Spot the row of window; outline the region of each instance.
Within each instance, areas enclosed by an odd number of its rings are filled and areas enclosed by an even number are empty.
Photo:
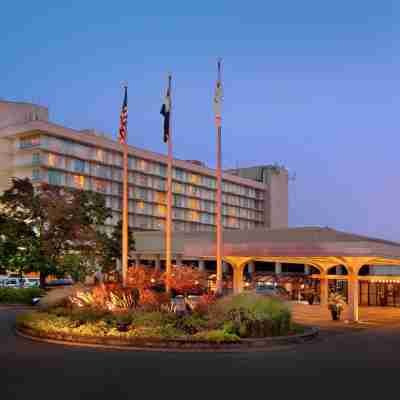
[[[65,157],[49,153],[42,156],[43,163],[48,166],[67,170],[73,172],[95,176],[116,181],[122,181],[122,169],[115,167],[109,167],[98,164],[86,162],[82,160]],[[173,192],[180,193],[190,196],[199,197],[215,201],[216,195],[215,191],[192,185],[177,182],[173,182]],[[165,179],[136,172],[129,172],[128,181],[141,186],[149,187],[160,190],[166,190],[166,183]],[[262,209],[263,204],[247,197],[241,197],[233,195],[229,195],[224,193],[222,202],[238,206],[250,208],[258,208]],[[36,164],[40,158],[40,154],[34,153],[33,157]],[[106,193],[111,193],[111,183],[107,183],[110,189],[101,190]],[[119,193],[116,189],[113,193]]]
[[[106,181],[94,178],[90,178],[77,174],[69,174],[54,170],[48,170],[45,179],[48,183],[54,185],[67,186],[79,189],[92,190],[106,194],[111,194],[118,196],[122,196],[122,185],[118,183]],[[174,193],[173,198],[173,205],[176,207],[184,208],[196,211],[205,211],[209,213],[215,213],[215,202],[185,197]],[[145,208],[152,206],[146,202],[160,203],[160,205],[166,205],[166,193],[142,188],[135,186],[136,187],[129,187],[129,198],[134,199],[142,200],[141,203],[146,204]],[[249,209],[223,205],[222,211],[224,215],[241,218],[251,219],[263,221],[263,213]],[[41,173],[39,169],[33,169],[31,178],[35,181],[41,179]],[[115,200],[118,205],[122,199],[117,197]],[[114,207],[120,209],[120,205]],[[163,212],[159,211],[161,216]],[[146,213],[152,214],[151,211]]]
[[[160,230],[165,230],[165,220],[151,216],[141,215],[129,215],[129,224],[132,228]],[[186,231],[190,232],[197,231],[214,231],[215,227],[201,221],[197,221],[194,219],[190,219],[187,221],[173,221],[173,231]],[[224,217],[223,220],[223,227],[230,229],[253,229],[260,225],[252,221],[240,221],[235,219]],[[115,225],[121,220],[121,214],[118,212],[113,212],[111,217],[106,221],[107,225]]]
[[[79,144],[68,140],[46,136],[35,136],[26,138],[20,139],[20,148],[25,148],[39,146],[48,150],[63,154],[113,165],[118,167],[122,167],[122,155],[118,152],[105,150],[89,146]],[[216,189],[216,182],[215,178],[190,172],[179,168],[173,168],[173,176],[176,180],[200,186],[204,186],[212,189]],[[166,176],[166,166],[160,163],[137,158],[133,156],[129,156],[128,163],[129,169],[133,170],[142,171],[148,174]],[[252,198],[262,199],[264,195],[263,191],[230,182],[224,181],[222,191]],[[89,167],[86,162],[81,160],[74,163],[71,167],[74,171],[84,173],[92,174]],[[112,175],[111,169],[107,167],[99,167],[99,172],[93,175],[110,179],[115,179]],[[62,164],[64,156],[59,159],[49,160],[49,166],[64,168]],[[66,165],[66,169],[71,170]],[[60,166],[56,165],[59,161]]]
[[[67,186],[79,189],[92,190],[106,194],[111,194],[118,196],[122,196],[122,185],[118,183],[112,183],[98,179],[86,177],[82,175],[65,173],[54,170],[48,170],[45,179],[49,184],[63,186]],[[128,195],[130,199],[142,200],[138,204],[144,204],[143,213],[154,214],[152,211],[146,211],[151,205],[146,202],[159,203],[160,207],[166,204],[166,193],[153,190],[130,186]],[[209,213],[215,213],[215,203],[211,201],[195,199],[175,194],[173,196],[173,206],[188,209],[195,211],[205,211]],[[262,221],[264,217],[262,213],[249,209],[223,205],[222,212],[225,215],[240,218],[252,219]],[[42,178],[40,169],[33,169],[32,174],[32,180],[36,181]],[[112,207],[120,209],[121,198],[116,196]],[[163,216],[166,214],[159,208],[158,215]],[[195,215],[192,219],[196,220]],[[108,195],[106,198],[111,199]],[[205,219],[209,217],[202,217]]]

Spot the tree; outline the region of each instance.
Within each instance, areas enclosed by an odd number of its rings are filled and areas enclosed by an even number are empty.
[[[84,282],[86,277],[96,271],[96,263],[89,260],[85,257],[78,253],[71,253],[69,254],[64,254],[59,261],[59,270],[62,275],[70,275],[74,281],[79,282]]]
[[[103,272],[110,272],[114,270],[116,265],[116,260],[122,259],[122,221],[120,220],[114,228],[110,236],[105,234],[104,234],[103,238],[102,249],[103,253],[102,268]],[[129,227],[128,232],[128,251],[135,251],[135,242],[132,230]]]
[[[105,206],[104,196],[94,192],[74,190],[45,184],[34,188],[29,179],[21,179],[13,178],[11,188],[4,192],[0,199],[1,214],[7,227],[5,242],[9,245],[13,240],[17,240],[17,246],[19,250],[23,251],[26,258],[20,259],[17,263],[24,263],[24,269],[39,272],[42,286],[49,273],[59,275],[63,269],[59,265],[65,255],[76,252],[89,259],[93,259],[98,254],[102,226],[110,215],[109,211]],[[20,240],[15,238],[20,232],[24,232]],[[25,237],[30,239],[24,241]],[[15,255],[19,255],[18,250]]]

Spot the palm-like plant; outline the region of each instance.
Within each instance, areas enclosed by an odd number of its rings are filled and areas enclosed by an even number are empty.
[[[328,303],[328,307],[329,309],[340,313],[343,309],[346,303],[345,299],[341,293],[337,292],[332,292],[329,296]]]

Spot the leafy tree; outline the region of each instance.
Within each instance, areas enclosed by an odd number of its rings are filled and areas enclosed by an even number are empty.
[[[85,257],[78,253],[71,253],[69,254],[64,254],[59,261],[59,267],[61,275],[70,275],[74,281],[79,282],[84,282],[86,277],[91,274],[95,272],[96,268],[96,262],[92,262]]]
[[[15,269],[19,265],[24,265],[24,269],[39,272],[42,286],[49,274],[59,275],[64,270],[59,264],[64,256],[73,252],[78,252],[88,259],[92,259],[100,252],[101,227],[110,215],[109,211],[105,206],[105,200],[101,194],[52,186],[46,184],[34,187],[28,178],[22,179],[13,178],[11,188],[4,192],[0,199],[1,212],[7,228],[4,242],[10,247],[12,242],[22,232],[21,239],[16,242],[17,248],[24,252],[24,257],[10,262],[13,258],[9,258],[9,265]],[[14,255],[19,256],[18,250]]]
[[[122,221],[120,220],[113,230],[110,236],[105,234],[103,235],[102,244],[103,257],[102,262],[102,268],[103,272],[109,272],[114,270],[116,266],[116,260],[121,259],[122,257]],[[129,227],[128,232],[128,247],[129,251],[135,251],[135,242],[132,230]]]

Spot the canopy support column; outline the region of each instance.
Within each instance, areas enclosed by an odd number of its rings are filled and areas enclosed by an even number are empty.
[[[354,274],[349,275],[348,284],[348,304],[349,308],[348,313],[348,318],[350,321],[357,322],[359,319],[359,291],[358,276]]]
[[[245,257],[224,257],[225,260],[232,266],[233,274],[233,290],[234,294],[238,294],[242,292],[243,290],[243,274],[245,266],[251,261],[251,258]]]
[[[328,279],[325,273],[321,276],[320,283],[320,302],[321,306],[327,306],[328,303],[329,291]]]

